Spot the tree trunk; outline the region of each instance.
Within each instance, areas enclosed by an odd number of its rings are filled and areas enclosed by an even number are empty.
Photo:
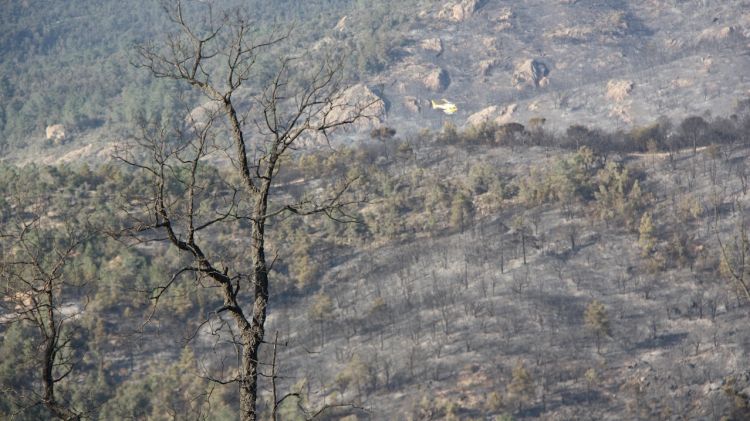
[[[68,421],[80,420],[80,416],[65,406],[60,404],[55,397],[55,383],[61,379],[55,379],[53,370],[58,351],[59,334],[62,328],[55,320],[52,291],[52,287],[46,284],[44,294],[47,301],[47,307],[46,312],[48,326],[44,326],[43,320],[40,325],[44,339],[44,349],[42,357],[42,372],[43,394],[42,401],[45,407],[55,416],[60,419]]]
[[[243,351],[242,358],[242,377],[240,381],[240,395],[241,421],[255,421],[257,417],[257,411],[259,350],[264,337],[268,298],[269,294],[268,285],[268,272],[265,258],[264,241],[265,216],[267,211],[268,201],[267,201],[271,177],[264,182],[258,197],[253,214],[254,218],[252,236],[252,248],[254,295],[255,296],[252,319],[242,332]]]
[[[240,381],[240,419],[243,421],[255,421],[257,418],[256,406],[257,396],[257,358],[260,341],[255,341],[256,335],[249,333],[243,335],[242,374]]]

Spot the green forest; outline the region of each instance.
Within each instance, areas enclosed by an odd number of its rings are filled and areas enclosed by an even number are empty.
[[[0,6],[0,24],[3,29],[0,39],[0,49],[4,55],[0,67],[0,148],[7,151],[25,147],[43,140],[45,126],[62,123],[76,133],[104,126],[110,132],[129,127],[140,115],[170,117],[179,107],[175,100],[181,88],[167,80],[155,79],[135,65],[134,46],[169,32],[169,22],[159,1],[109,1],[62,3],[50,1],[30,1],[6,2]],[[348,23],[354,36],[347,40],[348,50],[338,50],[332,53],[345,55],[348,79],[355,80],[363,75],[380,71],[388,64],[390,50],[401,42],[396,29],[413,17],[417,1],[403,2],[382,1],[373,5],[363,1],[310,1],[284,0],[271,3],[259,1],[244,2],[224,1],[216,4],[217,13],[235,8],[252,11],[256,35],[280,30],[291,31],[292,39],[282,47],[288,49],[308,48],[311,41],[335,35],[334,26],[344,16],[350,16]],[[258,66],[275,67],[274,55],[269,53]]]

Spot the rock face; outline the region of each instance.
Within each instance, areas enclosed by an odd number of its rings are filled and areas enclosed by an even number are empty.
[[[221,103],[214,101],[209,101],[191,110],[189,114],[185,118],[185,125],[189,128],[200,130],[206,126],[212,119],[214,119],[221,110]]]
[[[628,80],[610,80],[607,85],[606,97],[616,102],[620,102],[629,96],[630,92],[634,89],[635,85],[632,81]]]
[[[431,71],[424,77],[423,82],[424,86],[428,89],[434,92],[440,92],[445,90],[450,84],[450,77],[448,73],[445,69],[438,68]]]
[[[441,39],[436,37],[437,38],[433,38],[425,39],[420,42],[420,47],[425,50],[432,52],[435,52],[436,55],[440,55],[443,51],[443,43]]]
[[[549,68],[544,62],[534,59],[529,59],[520,63],[516,68],[513,74],[512,83],[518,90],[528,86],[542,87],[547,85],[549,81],[547,77],[549,73]]]
[[[495,115],[497,110],[497,106],[491,106],[486,108],[485,108],[478,112],[471,115],[467,118],[466,123],[469,126],[478,126],[482,124],[491,120]]]
[[[513,103],[508,105],[501,110],[500,114],[496,117],[494,121],[498,124],[502,125],[511,122],[513,115],[517,108],[517,104]]]
[[[700,33],[699,39],[705,41],[715,41],[724,40],[728,38],[732,35],[737,32],[736,28],[733,26],[726,26],[724,27],[711,27],[704,30]]]
[[[65,127],[61,124],[54,124],[56,125],[51,125],[46,128],[46,139],[51,140],[56,144],[62,143],[66,138],[66,134]]]
[[[361,109],[364,117],[357,120],[354,124],[355,128],[359,130],[370,129],[380,124],[384,121],[386,114],[386,105],[382,98],[381,98],[365,85],[360,83],[349,88],[343,92],[340,98],[336,101],[328,118],[330,120],[351,118],[357,109]]]
[[[464,0],[456,4],[451,4],[447,5],[440,11],[438,16],[439,18],[451,20],[457,22],[461,22],[472,16],[484,4],[484,0]]]
[[[492,106],[485,108],[480,111],[469,116],[466,121],[467,126],[477,126],[491,121],[498,125],[503,125],[509,123],[514,113],[517,108],[517,104],[513,103],[501,108],[497,106]]]

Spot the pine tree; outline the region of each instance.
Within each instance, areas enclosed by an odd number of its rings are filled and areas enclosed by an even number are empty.
[[[472,217],[472,204],[469,198],[464,193],[459,191],[454,196],[451,203],[450,223],[452,227],[461,229],[462,232]]]
[[[656,239],[654,235],[654,226],[651,214],[646,211],[641,218],[639,228],[639,245],[641,249],[641,255],[645,257],[649,256],[654,250],[656,243]]]
[[[584,318],[586,327],[594,333],[596,337],[597,353],[600,353],[601,340],[602,336],[611,336],[611,329],[604,305],[596,300],[594,300],[587,306]]]
[[[531,377],[527,370],[523,361],[519,360],[513,369],[511,382],[508,386],[508,393],[518,404],[519,412],[521,409],[523,403],[530,400],[533,396],[534,389]]]

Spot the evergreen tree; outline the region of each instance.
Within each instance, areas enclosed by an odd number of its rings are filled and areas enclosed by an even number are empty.
[[[586,327],[594,333],[596,337],[597,352],[600,353],[601,347],[601,338],[604,336],[611,336],[611,330],[608,318],[603,304],[596,300],[594,300],[587,306],[584,317]]]

